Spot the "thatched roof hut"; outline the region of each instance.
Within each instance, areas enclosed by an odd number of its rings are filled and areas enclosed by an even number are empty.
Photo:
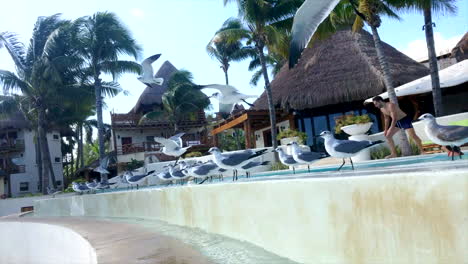
[[[356,101],[364,100],[371,96],[379,94],[385,91],[383,75],[375,50],[372,35],[363,30],[357,33],[353,33],[349,30],[342,30],[327,39],[317,42],[310,48],[305,49],[297,66],[290,70],[286,64],[272,81],[271,86],[275,106],[279,108],[301,110]],[[389,63],[395,86],[401,85],[429,74],[429,70],[424,66],[383,42],[384,51]],[[268,109],[267,98],[265,92],[254,103],[254,109]]]
[[[161,86],[156,85],[153,87],[147,86],[146,88],[140,96],[136,104],[130,113],[139,113],[151,110],[152,106],[156,104],[162,104],[162,96],[167,89],[168,81],[172,74],[176,72],[177,68],[170,63],[169,61],[165,61],[155,75],[155,78],[162,78],[165,80]]]
[[[468,59],[468,31],[452,50],[451,53],[451,57],[456,59],[457,61],[458,62]]]

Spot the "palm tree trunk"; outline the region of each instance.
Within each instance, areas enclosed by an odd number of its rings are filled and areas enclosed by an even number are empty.
[[[79,124],[77,127],[77,131],[76,133],[78,137],[77,139],[78,143],[77,153],[77,157],[78,163],[77,161],[78,167],[79,168],[85,167],[84,166],[84,162],[83,143],[83,128],[82,124]]]
[[[94,78],[95,89],[96,105],[97,120],[98,126],[98,133],[99,155],[99,161],[101,162],[105,155],[104,133],[103,128],[102,107],[101,83],[99,76],[100,75],[95,75]],[[107,175],[105,174],[101,174],[101,181],[106,182],[107,180]]]
[[[75,163],[73,151],[72,150],[71,155],[70,168],[70,172],[73,178],[75,170],[75,168],[74,170],[75,166]]]
[[[433,32],[431,8],[424,8],[424,14],[426,42],[428,51],[428,57],[432,86],[433,103],[434,107],[435,117],[443,115],[442,95],[441,94],[440,82],[438,70],[437,57],[435,49],[435,45]]]
[[[264,46],[261,44],[257,44],[256,46],[260,61],[263,75],[265,83],[265,89],[267,96],[268,102],[269,112],[271,127],[272,145],[273,149],[276,149],[277,145],[276,134],[276,115],[273,101],[271,88],[266,65],[265,57],[263,49]],[[244,136],[248,137],[251,136],[247,134]]]
[[[48,167],[50,156],[47,155],[44,150],[45,149],[47,144],[47,140],[45,132],[45,110],[41,107],[43,106],[39,106],[38,113],[38,141],[40,145],[41,153],[42,176],[42,190],[41,190],[43,194],[47,194],[47,187],[48,187],[50,183],[49,179],[49,175],[50,169],[49,171]]]
[[[393,82],[390,70],[388,66],[387,58],[385,56],[380,38],[378,32],[377,28],[370,23],[369,24],[372,30],[374,42],[377,54],[383,73],[384,81],[388,94],[389,98],[391,102],[398,106],[398,100],[393,86]],[[400,145],[403,156],[407,156],[411,155],[411,149],[406,134],[403,130],[399,132],[400,141]]]
[[[39,184],[39,190],[43,191],[42,190],[43,182],[43,175],[42,173],[43,169],[42,164],[42,154],[41,156],[42,151],[40,145],[41,145],[39,139],[39,134],[36,130],[35,137],[36,145],[35,143],[36,157],[36,163],[38,168]]]
[[[224,69],[223,70],[225,74],[225,79],[226,85],[230,85],[229,84],[228,72],[227,69],[222,68]]]
[[[241,148],[241,144],[239,140],[239,133],[240,135],[239,129],[234,128],[234,133],[235,137],[234,137],[236,141],[237,150],[240,150]],[[226,85],[229,85],[228,71],[226,65],[222,66],[222,67],[225,74],[225,79]]]

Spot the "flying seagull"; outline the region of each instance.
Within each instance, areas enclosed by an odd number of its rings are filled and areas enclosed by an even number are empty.
[[[445,126],[437,124],[435,117],[430,114],[426,113],[421,116],[418,120],[422,120],[425,125],[425,131],[429,139],[435,143],[441,145],[445,146],[449,146],[453,149],[452,156],[452,161],[454,158],[454,152],[460,152],[460,159],[462,154],[459,148],[462,145],[468,142],[468,127],[464,126],[454,126],[456,125],[449,126]]]
[[[293,68],[297,63],[300,57],[302,52],[309,42],[318,27],[332,11],[341,0],[306,0],[297,11],[294,17],[291,35],[292,35],[289,52],[289,69]]]
[[[279,146],[274,150],[273,151],[278,153],[279,157],[281,163],[287,166],[292,166],[293,170],[293,174],[295,174],[295,166],[300,164],[295,160],[294,160],[293,156],[285,153],[282,147]]]
[[[220,92],[213,93],[210,97],[216,98],[223,106],[223,111],[226,111],[229,106],[232,108],[228,110],[229,114],[233,109],[234,105],[239,102],[242,101],[250,106],[254,106],[245,100],[251,98],[256,98],[259,96],[252,95],[248,95],[240,93],[235,87],[230,85],[214,84],[210,84],[208,85],[203,85],[197,86],[201,89],[209,88],[218,90]]]
[[[343,140],[339,140],[334,138],[333,134],[329,131],[323,131],[320,135],[320,137],[324,138],[325,142],[325,148],[329,155],[333,157],[342,158],[344,163],[338,168],[338,171],[344,166],[345,162],[345,158],[349,158],[354,171],[354,166],[352,161],[352,157],[356,156],[362,151],[366,149],[375,145],[383,143],[384,142],[380,140],[376,141],[371,141],[363,140],[365,141]]]
[[[296,142],[291,142],[293,158],[298,164],[308,165],[308,172],[310,172],[310,165],[320,159],[328,157],[329,156],[324,153],[315,152],[307,151],[303,151]]]
[[[267,149],[263,149],[258,151],[256,151],[249,149],[243,151],[232,153],[222,153],[217,147],[213,147],[207,152],[213,154],[213,161],[221,168],[228,170],[230,169],[234,171],[233,178],[237,180],[237,169],[242,170],[242,167],[248,164],[251,160],[251,159],[259,157],[267,151]]]
[[[110,173],[107,169],[109,162],[109,156],[105,156],[101,161],[98,167],[97,167],[93,170],[101,174],[110,174]]]
[[[155,61],[161,56],[161,54],[157,54],[147,58],[140,64],[143,72],[141,76],[137,77],[137,79],[146,85],[151,87],[154,85],[162,85],[165,79],[161,78],[155,78],[153,69],[152,64]]]
[[[154,137],[154,140],[159,143],[165,145],[162,149],[162,153],[169,156],[173,156],[178,158],[185,153],[190,147],[190,146],[183,148],[182,135],[183,137],[184,133],[180,133],[178,134],[173,136],[168,139],[159,137]],[[177,162],[177,158],[176,163],[177,165]]]

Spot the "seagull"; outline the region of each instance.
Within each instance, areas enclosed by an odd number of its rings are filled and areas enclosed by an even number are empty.
[[[166,167],[165,171],[161,172],[156,175],[161,181],[166,182],[174,180],[174,179],[171,175],[168,169]]]
[[[289,54],[289,69],[293,68],[297,64],[302,52],[307,45],[320,24],[324,21],[340,1],[341,0],[306,0],[297,11],[294,17],[292,29],[291,33],[292,37],[290,44]]]
[[[93,182],[87,182],[85,183],[87,187],[91,190],[97,191],[96,190],[98,189],[98,185],[99,185],[96,179],[94,179]]]
[[[240,152],[230,153],[222,153],[217,147],[213,147],[207,152],[213,154],[213,160],[219,167],[227,170],[230,169],[234,170],[233,179],[237,179],[237,171],[238,169],[242,170],[242,167],[248,164],[252,159],[260,156],[265,153],[268,149],[264,149],[257,151],[250,149],[245,150]]]
[[[148,86],[153,87],[154,83],[156,85],[162,85],[165,79],[161,78],[155,78],[153,69],[152,64],[155,61],[162,55],[160,54],[156,54],[145,59],[141,64],[142,70],[143,72],[141,76],[137,77],[137,79],[143,83]]]
[[[98,167],[97,167],[93,170],[101,174],[110,174],[110,173],[107,169],[109,162],[109,156],[105,156],[101,161]]]
[[[179,168],[179,170],[174,170],[174,168],[178,165],[174,164],[169,164],[169,172],[173,179],[174,178],[176,180],[181,180],[181,181],[189,178],[191,176],[186,175],[181,171],[183,170]],[[182,182],[181,183],[182,185]]]
[[[219,90],[219,92],[213,93],[210,97],[216,98],[222,105],[223,110],[219,112],[225,111],[230,113],[233,109],[235,104],[242,101],[250,106],[254,106],[247,102],[246,99],[259,97],[255,95],[248,95],[240,93],[235,87],[230,85],[214,84],[207,85],[203,85],[197,86],[201,89],[209,88]],[[227,109],[229,106],[231,109]]]
[[[89,191],[89,189],[86,185],[82,185],[76,182],[72,182],[72,187],[73,191],[78,192],[76,193],[82,194],[86,191]]]
[[[345,158],[349,158],[351,162],[352,168],[354,171],[354,166],[351,158],[359,153],[364,150],[375,145],[383,143],[382,140],[375,141],[371,141],[363,140],[365,141],[343,140],[339,140],[334,138],[333,134],[329,131],[323,131],[320,135],[320,137],[324,138],[325,142],[325,148],[329,155],[333,157],[342,158],[344,163],[338,168],[338,171],[344,166],[345,162]]]
[[[165,145],[162,149],[162,153],[169,156],[173,156],[178,158],[186,152],[191,146],[190,146],[183,148],[183,143],[181,137],[186,133],[180,133],[178,134],[173,136],[168,139],[160,137],[154,137],[154,140],[159,143]],[[177,161],[176,159],[176,163],[177,165]]]
[[[460,148],[460,146],[468,142],[468,127],[464,126],[454,126],[456,125],[449,126],[445,126],[437,124],[435,117],[432,115],[427,113],[420,116],[419,120],[423,121],[425,125],[425,131],[429,139],[435,143],[444,146],[449,146],[453,149],[452,156],[452,161],[454,158],[454,152],[461,152],[460,159],[462,155]]]
[[[261,166],[265,166],[269,164],[270,162],[271,161],[266,161],[262,162],[258,161],[252,161],[242,167],[241,170],[244,171],[245,171],[247,179],[248,178],[250,177],[250,173],[249,170],[256,167]]]
[[[124,173],[126,180],[131,186],[136,185],[138,191],[139,186],[146,178],[147,177],[155,172],[156,171],[151,171],[147,173],[143,174],[135,175],[130,171],[128,171]]]
[[[206,163],[202,164],[197,164],[191,167],[186,168],[182,170],[183,173],[187,175],[191,176],[195,178],[203,178],[204,180],[200,183],[198,184],[201,184],[209,177],[217,176],[221,173],[227,171],[224,169],[220,168],[217,164],[210,160]]]
[[[289,155],[284,152],[283,148],[279,146],[274,150],[273,151],[278,153],[279,157],[281,163],[287,166],[292,166],[293,170],[293,174],[295,174],[295,166],[300,164],[295,160],[294,159],[292,155]]]
[[[292,148],[292,155],[295,161],[299,164],[303,164],[308,166],[308,172],[310,172],[310,165],[320,159],[328,157],[325,153],[321,153],[308,151],[303,151],[296,142],[291,142]]]

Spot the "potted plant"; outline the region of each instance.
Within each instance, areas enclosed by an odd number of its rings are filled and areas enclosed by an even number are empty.
[[[282,130],[277,136],[277,140],[281,140],[280,141],[282,145],[286,145],[294,141],[295,141],[299,144],[305,144],[305,143],[307,139],[307,134],[303,132],[297,131],[298,130],[284,129],[286,130]]]
[[[335,133],[338,134],[344,132],[352,136],[365,134],[371,127],[373,123],[371,119],[367,114],[355,116],[353,113],[349,115],[345,115],[340,117],[335,120],[336,124],[335,129]]]

